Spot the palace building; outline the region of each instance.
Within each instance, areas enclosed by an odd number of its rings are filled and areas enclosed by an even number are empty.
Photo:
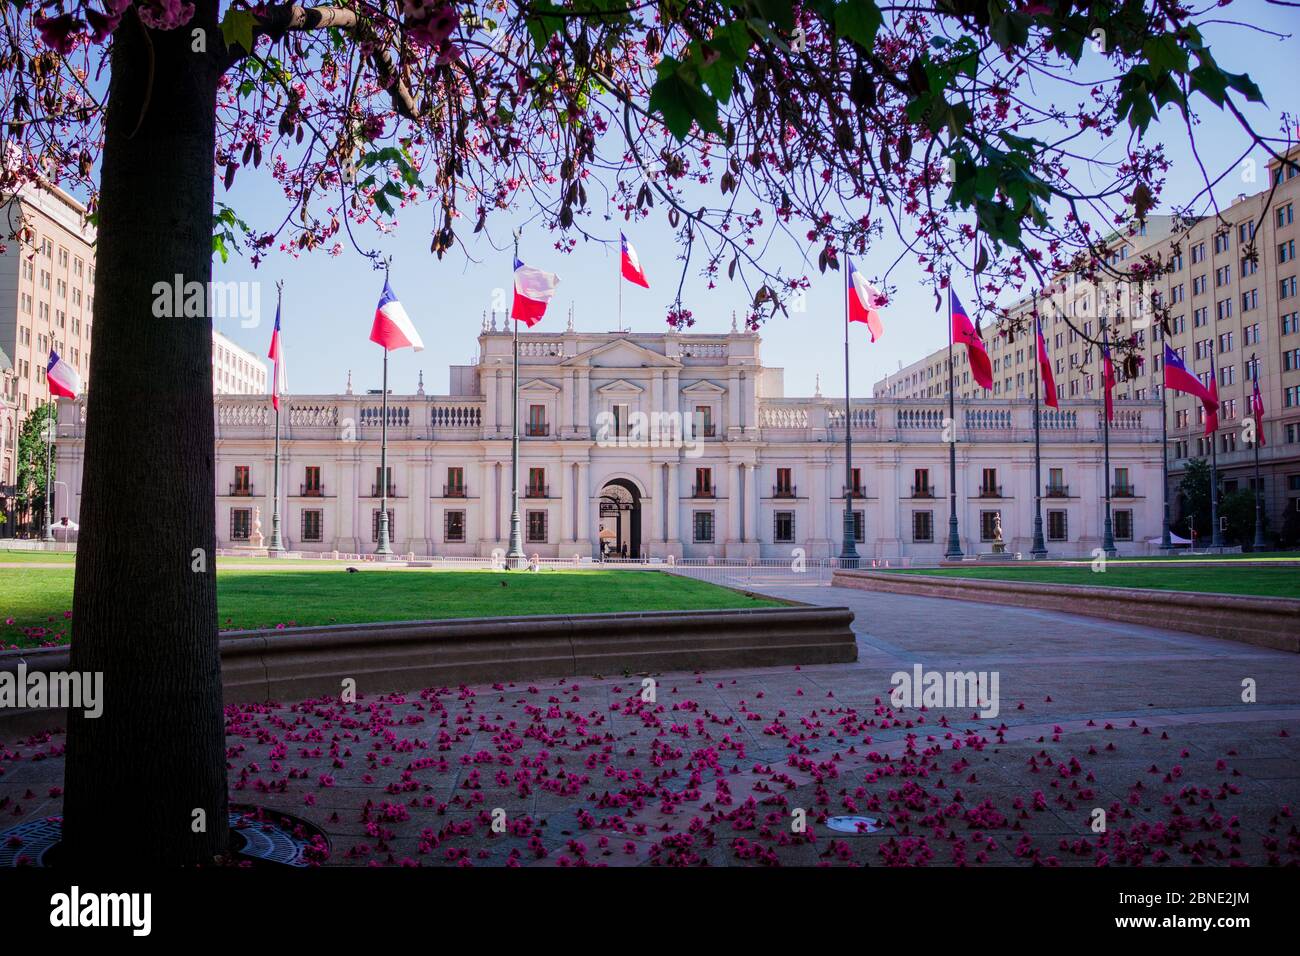
[[[785,397],[782,369],[763,365],[758,333],[720,334],[565,331],[520,333],[519,422],[519,508],[526,554],[565,559],[613,554],[647,558],[790,559],[800,548],[809,559],[839,554],[846,494],[852,493],[858,552],[865,559],[938,560],[946,546],[949,512],[948,437],[957,438],[957,507],[964,554],[992,551],[999,531],[1008,552],[1029,552],[1034,500],[1033,404],[1018,398],[961,399],[951,424],[945,398],[882,398],[851,401],[852,477],[845,475],[845,399],[832,396]],[[388,474],[380,475],[381,394],[285,395],[281,423],[281,531],[287,549],[302,552],[365,554],[376,547],[382,493],[386,490],[393,551],[420,556],[486,556],[508,547],[511,515],[511,335],[493,323],[481,333],[475,363],[450,367],[448,395],[388,395]],[[1104,475],[1100,401],[1063,400],[1059,410],[1043,409],[1041,469],[1044,534],[1052,556],[1088,556],[1101,544],[1105,485],[1111,483],[1116,546],[1122,554],[1150,553],[1161,532],[1159,404],[1134,400],[1123,404],[1110,431],[1111,475]],[[220,548],[251,548],[271,531],[274,416],[267,396],[216,395],[217,537]],[[79,504],[84,449],[84,400],[61,403],[58,472],[70,487],[73,521]]]

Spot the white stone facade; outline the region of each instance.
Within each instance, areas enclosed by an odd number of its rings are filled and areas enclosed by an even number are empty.
[[[600,555],[602,536],[630,556],[789,559],[798,547],[811,559],[839,553],[846,480],[842,397],[784,398],[782,369],[762,366],[758,334],[590,333],[521,334],[520,385],[520,509],[526,554],[565,559]],[[399,554],[482,557],[508,545],[511,510],[511,335],[483,332],[476,364],[450,368],[450,395],[390,395],[388,436],[393,548]],[[282,419],[281,532],[290,551],[355,553],[373,552],[379,507],[380,395],[286,395]],[[862,485],[859,554],[866,559],[938,560],[945,548],[948,525],[947,404],[938,400],[853,400],[853,461]],[[1033,406],[1029,402],[1000,399],[957,403],[957,504],[964,553],[993,551],[990,531],[997,514],[1008,551],[1029,552],[1033,509]],[[1045,409],[1042,444],[1043,515],[1052,555],[1088,555],[1101,544],[1103,479],[1099,402],[1063,402],[1059,412]],[[270,536],[274,419],[266,396],[217,396],[217,532],[221,548],[246,547],[257,508],[263,534]],[[1147,540],[1160,536],[1159,405],[1130,401],[1110,432],[1118,551],[1148,554]],[[81,403],[63,402],[58,472],[69,484],[76,515],[83,467]],[[672,425],[680,419],[688,432],[680,437]]]

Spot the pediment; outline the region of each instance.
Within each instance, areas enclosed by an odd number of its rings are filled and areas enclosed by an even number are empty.
[[[681,363],[637,344],[625,338],[621,338],[586,351],[564,361],[562,365],[574,367],[613,368],[681,368]]]
[[[519,387],[521,392],[526,391],[543,391],[555,394],[559,393],[561,389],[550,383],[540,379],[534,379],[524,383],[521,383]]]
[[[619,379],[600,386],[595,390],[601,394],[619,393],[644,393],[644,388],[624,379]]]
[[[696,396],[712,396],[721,395],[726,393],[726,389],[708,381],[700,381],[688,386],[684,387],[680,390],[684,394]]]

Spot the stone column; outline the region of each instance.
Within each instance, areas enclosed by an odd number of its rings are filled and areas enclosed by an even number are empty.
[[[572,425],[573,383],[573,373],[572,369],[565,369],[563,378],[561,396],[559,405],[556,437],[564,437]],[[569,530],[566,525],[566,537]]]
[[[567,462],[561,462],[561,483],[560,532],[558,540],[561,546],[571,545],[572,541],[570,536],[573,532],[573,509],[577,503],[575,494],[574,469],[573,463]],[[562,553],[558,556],[564,558],[570,556]]]
[[[587,546],[586,550],[582,552],[584,557],[590,556],[591,531],[590,526],[591,500],[589,462],[578,462],[577,499],[574,506],[577,508],[578,524],[577,540],[581,543],[585,542]]]
[[[680,494],[679,483],[680,479],[678,462],[669,462],[668,466],[667,487],[668,550],[676,556],[680,557],[683,553],[679,530]]]
[[[482,475],[478,495],[481,512],[480,516],[481,526],[479,546],[477,550],[480,555],[490,554],[491,544],[495,539],[494,514],[494,479],[495,463],[484,461],[481,469]]]
[[[747,466],[748,478],[747,482],[745,536],[747,541],[756,544],[760,541],[759,522],[761,509],[758,476],[759,465],[755,462]]]
[[[726,465],[728,470],[727,491],[727,528],[725,541],[733,555],[740,542],[740,506],[742,475],[742,465],[730,462]]]

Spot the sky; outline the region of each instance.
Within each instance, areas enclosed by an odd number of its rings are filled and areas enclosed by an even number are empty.
[[[255,270],[237,253],[225,264],[214,260],[214,281],[260,281],[261,316],[256,324],[235,318],[215,320],[215,328],[259,357],[266,355],[275,313],[275,281],[283,280],[282,342],[289,393],[326,394],[343,391],[350,370],[355,392],[381,386],[382,350],[367,340],[383,277],[347,242],[337,258],[321,250],[296,258],[274,250]],[[428,250],[436,203],[407,208],[391,237],[357,235],[358,244],[392,256],[391,285],[427,344],[424,352],[396,351],[390,355],[390,388],[397,394],[414,393],[421,370],[428,395],[447,394],[450,366],[471,363],[485,311],[508,300],[504,291],[511,288],[510,212],[488,220],[499,250],[482,235],[467,238],[468,254],[456,248],[439,262]],[[567,256],[553,250],[554,236],[539,224],[526,227],[520,239],[520,259],[560,275],[559,289],[545,319],[533,331],[563,331],[571,308],[578,331],[614,331],[618,326],[619,228],[625,228],[649,278],[650,290],[622,282],[622,327],[635,332],[662,332],[681,269],[674,232],[661,214],[629,227],[617,218],[594,217],[587,228],[610,242],[582,244]],[[812,396],[819,374],[822,394],[843,396],[843,273],[817,274],[815,261],[801,262],[807,251],[787,242],[773,245],[771,261],[789,273],[813,276],[805,312],[772,318],[760,330],[763,364],[785,368],[786,396]],[[1264,93],[1265,104],[1249,104],[1243,111],[1262,134],[1277,134],[1282,112],[1300,112],[1294,93],[1300,50],[1300,9],[1271,6],[1260,0],[1240,0],[1222,14],[1288,35],[1280,39],[1238,26],[1213,25],[1205,29],[1218,62],[1228,71],[1249,73]],[[911,257],[889,277],[897,292],[883,315],[884,335],[874,344],[863,334],[852,336],[850,381],[853,397],[868,398],[873,382],[947,343],[946,317],[935,313],[934,298]],[[1170,106],[1147,133],[1160,141],[1173,163],[1158,212],[1168,212],[1168,202],[1184,203],[1203,188],[1180,115]],[[683,289],[683,304],[694,312],[694,332],[721,333],[730,330],[733,312],[742,319],[749,299],[742,286],[722,280],[710,291],[693,266]],[[1200,99],[1197,145],[1212,177],[1230,166],[1250,143],[1235,119]],[[218,197],[260,228],[282,217],[286,201],[268,175],[241,176],[229,194],[217,183]],[[1214,191],[1220,203],[1266,188],[1265,155],[1256,149],[1258,181],[1246,183],[1240,171],[1231,172]],[[857,266],[869,275],[879,275],[899,255],[900,245],[886,234]]]

